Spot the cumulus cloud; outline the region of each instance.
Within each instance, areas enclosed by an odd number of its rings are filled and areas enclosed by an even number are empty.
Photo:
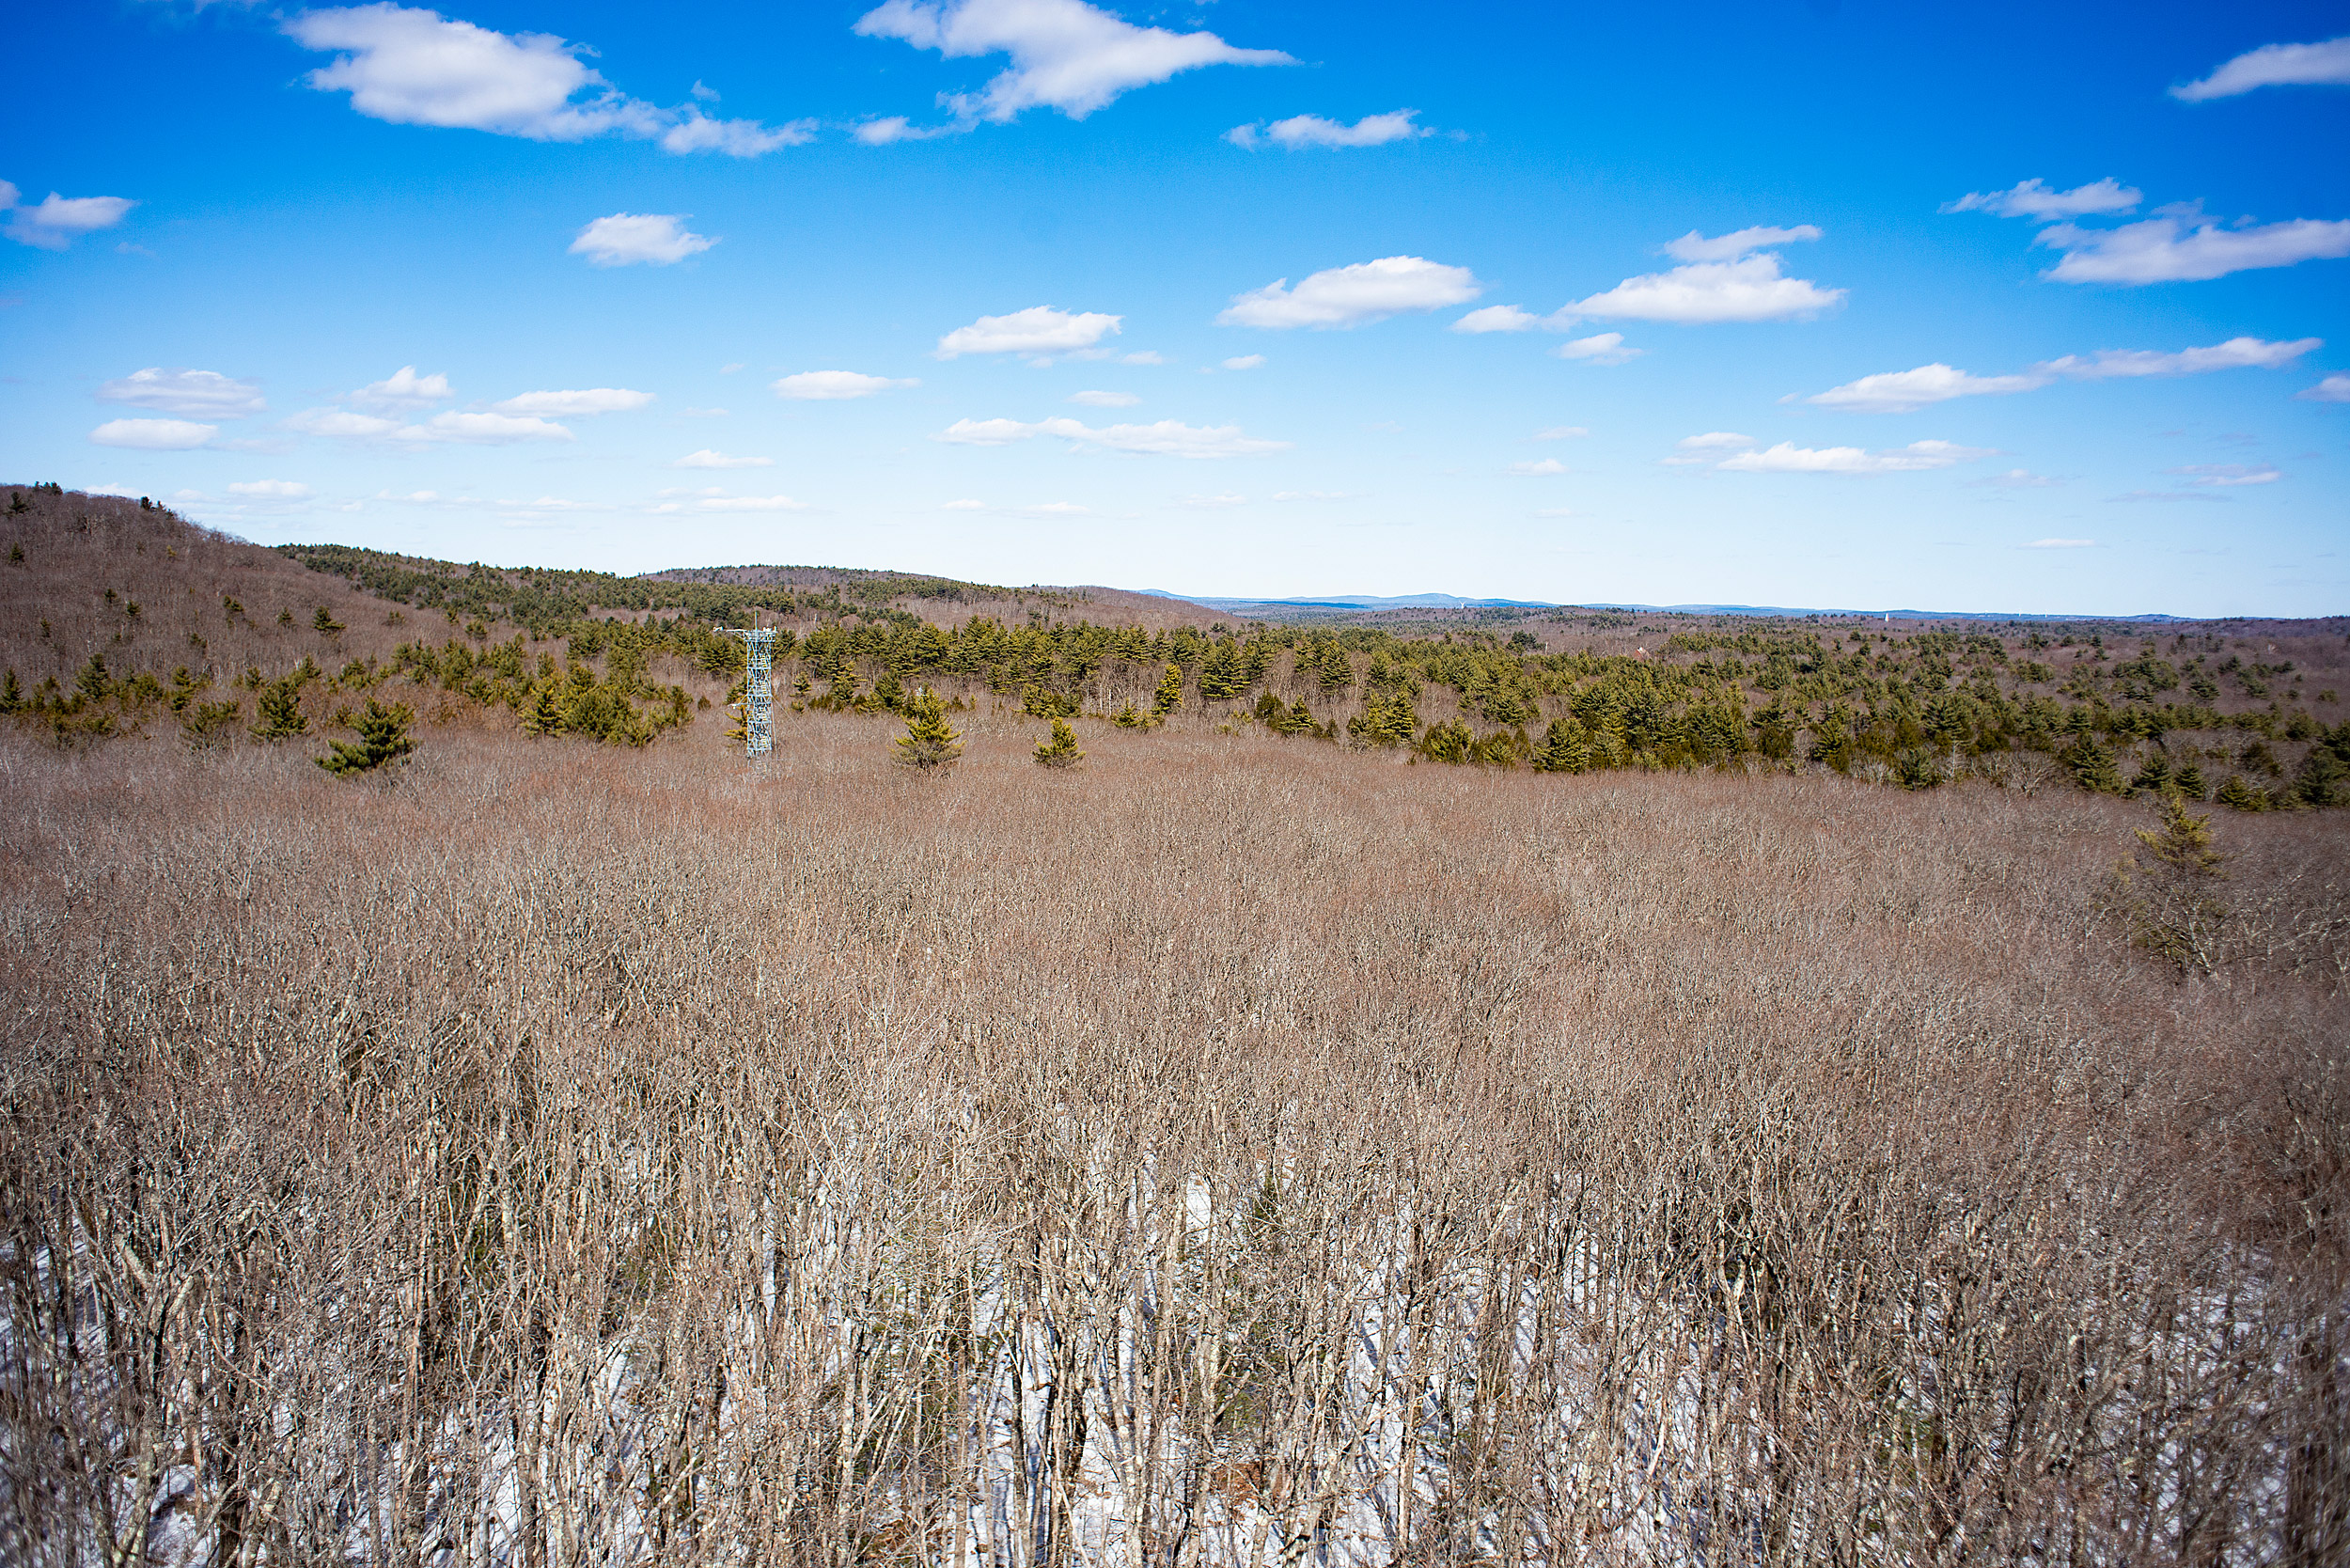
[[[1510,465],[1508,472],[1513,475],[1528,477],[1546,477],[1565,474],[1571,471],[1566,464],[1556,459],[1543,459],[1538,461],[1518,463]]]
[[[791,400],[846,400],[877,395],[885,391],[920,384],[917,378],[896,379],[844,370],[823,370],[790,374],[769,384],[776,396]]]
[[[594,388],[574,390],[552,390],[526,392],[490,405],[494,411],[509,415],[562,418],[637,410],[655,400],[655,394],[621,388]]]
[[[735,469],[771,467],[775,461],[766,457],[730,456],[715,450],[705,448],[688,454],[673,462],[669,466],[682,469]]]
[[[235,418],[267,410],[257,383],[235,380],[212,370],[148,368],[102,384],[96,394],[99,400],[171,413],[204,415],[215,418]]]
[[[2350,402],[2350,374],[2336,374],[2327,376],[2315,385],[2296,394],[2297,400],[2333,402]]]
[[[1811,281],[1783,276],[1780,257],[1770,251],[1735,259],[1693,262],[1660,273],[1627,278],[1613,289],[1568,306],[1561,315],[1664,321],[1688,324],[1762,321],[1808,316],[1841,304],[1847,290],[1823,289]]]
[[[2316,85],[2350,86],[2350,36],[2314,43],[2265,45],[2232,58],[2201,81],[2176,86],[2170,89],[2171,96],[2186,102],[2201,102],[2237,95],[2270,86]]]
[[[2007,190],[1969,194],[1946,204],[1939,210],[1945,213],[1978,211],[2003,217],[2020,217],[2042,222],[2074,216],[2112,213],[2133,210],[2142,198],[2142,193],[2109,177],[2065,191],[2051,190],[2039,177],[2027,180]]]
[[[1119,334],[1123,317],[1100,313],[1070,313],[1041,305],[1002,316],[983,317],[941,337],[933,356],[949,360],[964,354],[994,353],[1065,354],[1093,349],[1103,337]]]
[[[266,479],[253,481],[232,482],[227,488],[230,495],[274,501],[291,501],[308,498],[314,494],[308,485],[296,481]]]
[[[753,120],[714,120],[694,106],[667,110],[622,94],[579,58],[592,50],[548,34],[504,34],[421,8],[381,3],[303,11],[283,22],[283,31],[305,48],[337,56],[305,79],[315,90],[349,93],[354,111],[387,122],[475,130],[543,141],[572,142],[612,133],[656,141],[670,153],[716,151],[744,158],[811,139],[814,126],[806,120],[772,130]]]
[[[1066,400],[1073,403],[1093,407],[1114,408],[1133,406],[1142,400],[1137,395],[1125,392],[1100,390],[1081,390],[1071,395]]]
[[[1760,445],[1755,438],[1739,432],[1713,431],[1683,438],[1676,443],[1678,448],[1694,451],[1747,448]]]
[[[2103,350],[2087,356],[2068,355],[2033,366],[2025,372],[2001,376],[1976,376],[1939,362],[1904,371],[1870,375],[1807,399],[1812,404],[1856,413],[1902,413],[1963,397],[2013,394],[2039,389],[2060,379],[2079,380],[2179,376],[2246,368],[2280,368],[2322,346],[2322,338],[2271,342],[2248,337],[2177,352]]]
[[[885,146],[901,142],[926,140],[964,132],[972,128],[968,122],[916,127],[905,115],[869,119],[851,127],[851,135],[859,143],[869,146]]]
[[[2089,356],[2065,356],[2035,368],[2055,375],[2086,380],[2156,376],[2169,377],[2246,368],[2280,368],[2323,346],[2323,339],[2313,337],[2286,341],[2270,341],[2241,336],[2219,344],[2167,353],[2151,351],[2102,350]]]
[[[683,227],[687,214],[636,214],[619,212],[593,220],[581,228],[569,247],[569,254],[583,255],[595,266],[609,267],[635,264],[670,265],[711,248],[719,241],[691,232]]]
[[[1644,353],[1644,350],[1625,346],[1622,334],[1611,332],[1568,341],[1551,352],[1559,358],[1600,365],[1613,365],[1624,363]]]
[[[203,447],[217,433],[217,425],[172,419],[124,418],[107,421],[90,431],[87,439],[94,445],[147,450],[186,450]]]
[[[1260,354],[1247,354],[1225,358],[1220,363],[1220,368],[1229,371],[1243,371],[1260,368],[1266,363],[1266,356]]]
[[[418,376],[414,366],[405,366],[387,378],[359,388],[342,400],[356,406],[392,413],[414,411],[448,400],[454,395],[445,373]]]
[[[2047,377],[2035,375],[1979,377],[1938,362],[1907,370],[1869,375],[1806,399],[1810,403],[1848,412],[1901,413],[1966,396],[2013,394],[2047,385]]]
[[[2009,489],[2051,488],[2062,485],[2065,481],[2056,478],[2037,474],[2024,468],[2017,468],[1966,482],[1969,486]]]
[[[422,423],[401,427],[389,432],[387,439],[418,445],[446,443],[477,445],[502,445],[519,442],[550,441],[570,442],[575,437],[567,428],[540,418],[488,412],[444,412]]]
[[[1852,446],[1808,449],[1784,441],[1768,447],[1737,452],[1714,464],[1718,470],[1733,472],[1855,475],[1921,471],[1946,468],[1991,455],[1991,449],[1968,447],[1939,440],[1924,440],[1902,447],[1872,452]]]
[[[1219,324],[1284,329],[1303,326],[1350,328],[1406,311],[1426,311],[1464,303],[1481,293],[1483,288],[1466,268],[1445,265],[1416,257],[1399,256],[1317,272],[1290,290],[1286,277],[1257,290],[1234,296],[1231,305],[1216,318]]]
[[[2323,221],[2304,219],[2222,228],[2192,205],[2164,209],[2154,217],[2111,229],[2091,229],[2061,222],[2042,229],[2033,242],[2063,251],[2058,264],[2043,275],[2057,281],[2137,286],[2162,282],[2208,280],[2242,271],[2292,266],[2307,260],[2350,257],[2350,220]]]
[[[1470,335],[1523,332],[1552,324],[1553,319],[1538,316],[1515,306],[1493,306],[1472,310],[1453,322],[1449,330]]]
[[[350,439],[368,439],[386,435],[400,427],[397,419],[336,409],[312,409],[291,416],[280,422],[281,428],[306,434]]]
[[[1731,261],[1757,251],[1790,243],[1820,239],[1822,232],[1815,225],[1800,225],[1793,227],[1753,227],[1709,238],[1695,230],[1666,244],[1665,253],[1683,262]]]
[[[1163,356],[1155,351],[1138,351],[1119,356],[1118,363],[1140,366],[1159,366],[1165,363]]]
[[[1000,446],[1039,436],[1064,437],[1079,447],[1091,447],[1133,455],[1154,455],[1194,459],[1212,459],[1251,455],[1289,449],[1291,443],[1246,437],[1238,426],[1191,427],[1170,419],[1148,424],[1121,424],[1095,430],[1064,416],[1029,423],[1008,419],[959,420],[932,439],[951,444],[978,446]]]
[[[944,58],[975,58],[1005,54],[1011,64],[976,95],[946,95],[945,104],[959,119],[1007,122],[1029,107],[1044,105],[1080,120],[1130,89],[1165,81],[1178,72],[1209,65],[1274,65],[1295,63],[1280,51],[1236,48],[1208,31],[1181,34],[1155,27],[1138,27],[1080,0],[888,0],[854,24],[860,36],[901,39],[918,49],[936,49]]]
[[[53,191],[42,202],[34,206],[21,206],[21,193],[13,183],[0,180],[0,210],[8,213],[4,230],[12,241],[28,246],[62,251],[82,234],[116,226],[136,202],[112,196],[68,198]]]
[[[1415,124],[1418,110],[1406,108],[1383,114],[1366,116],[1352,125],[1309,114],[1263,124],[1256,123],[1235,127],[1224,138],[1242,148],[1254,149],[1269,143],[1292,150],[1304,148],[1364,148],[1434,135],[1434,131]]]

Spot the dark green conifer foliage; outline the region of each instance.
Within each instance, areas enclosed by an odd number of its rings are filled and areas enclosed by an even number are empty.
[[[2119,794],[2127,792],[2113,755],[2091,734],[2083,733],[2064,757],[2065,765],[2078,786],[2088,791]]]
[[[232,698],[223,701],[195,704],[187,711],[182,722],[182,739],[191,749],[202,750],[214,748],[227,742],[242,714],[241,704]]]
[[[2115,879],[2133,944],[2161,956],[2182,970],[2213,971],[2219,955],[2221,932],[2228,911],[2215,886],[2223,879],[2222,857],[2215,849],[2209,816],[2190,814],[2177,792],[2166,791],[2157,795],[2158,826],[2135,830],[2143,851],[2117,870]]]
[[[2133,791],[2158,793],[2168,789],[2171,783],[2172,772],[2168,759],[2159,750],[2149,754],[2131,782]]]
[[[1457,764],[1468,762],[1477,739],[1465,724],[1456,719],[1432,725],[1420,740],[1418,751],[1431,760]]]
[[[375,770],[413,751],[415,745],[406,732],[414,715],[406,705],[387,706],[371,697],[356,723],[358,743],[330,742],[331,754],[315,760],[321,767],[340,776]]]
[[[2316,808],[2350,805],[2350,725],[2344,725],[2311,747],[2296,773],[2292,788],[2293,798],[2303,806]]]
[[[24,705],[24,698],[18,676],[12,667],[6,671],[5,678],[0,680],[0,714],[12,714],[20,711]]]
[[[1111,715],[1111,722],[1121,729],[1136,729],[1149,728],[1150,715],[1137,709],[1130,700],[1121,704],[1119,710]]]
[[[1536,771],[1550,773],[1582,773],[1589,765],[1589,748],[1582,727],[1572,720],[1562,718],[1552,720],[1545,731],[1543,743],[1534,755],[1531,765]]]
[[[1909,747],[1898,754],[1895,764],[1897,777],[1904,789],[1916,791],[1933,788],[1943,781],[1942,772],[1934,755],[1923,747]]]
[[[926,773],[947,769],[958,760],[962,751],[962,736],[947,721],[943,703],[935,692],[925,686],[907,705],[907,732],[896,742],[901,762]]]
[[[566,728],[566,718],[564,705],[557,686],[553,682],[540,684],[531,700],[524,711],[522,727],[525,733],[540,735],[559,733]]]
[[[335,619],[323,605],[317,607],[313,622],[313,630],[321,634],[331,635],[338,633],[346,628]]]
[[[1418,730],[1418,718],[1409,697],[1399,691],[1391,694],[1372,693],[1366,701],[1363,711],[1348,721],[1348,732],[1358,744],[1385,746],[1410,745]]]
[[[2199,767],[2191,762],[2179,768],[2170,780],[2170,788],[2187,799],[2201,802],[2208,796],[2209,787]]]
[[[2251,812],[2264,811],[2270,808],[2271,801],[2265,792],[2252,786],[2240,774],[2232,774],[2220,785],[2217,797],[2217,802],[2236,810]]]
[[[1162,723],[1183,702],[1183,676],[1180,666],[1171,663],[1165,666],[1165,673],[1153,698],[1152,713],[1155,720]]]
[[[308,724],[299,706],[300,682],[290,677],[259,685],[257,698],[257,722],[250,731],[255,739],[267,742],[287,739],[307,732]]]
[[[1052,729],[1048,738],[1039,741],[1034,751],[1035,761],[1049,768],[1063,769],[1074,766],[1083,760],[1085,753],[1078,747],[1075,733],[1065,718],[1057,717],[1052,720]]]

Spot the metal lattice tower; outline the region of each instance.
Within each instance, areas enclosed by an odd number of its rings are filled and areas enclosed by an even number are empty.
[[[776,632],[774,628],[720,628],[728,635],[744,637],[747,649],[745,704],[746,758],[756,758],[772,751],[772,656]]]

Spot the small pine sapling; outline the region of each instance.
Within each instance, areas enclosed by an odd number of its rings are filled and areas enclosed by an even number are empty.
[[[299,682],[290,678],[258,685],[257,700],[257,722],[250,731],[256,740],[267,742],[288,739],[306,732],[308,725],[299,704]]]
[[[1049,738],[1038,742],[1034,751],[1034,759],[1040,765],[1058,769],[1073,767],[1083,760],[1086,754],[1079,748],[1073,729],[1065,718],[1057,717],[1052,720],[1052,729]]]
[[[907,732],[896,742],[901,762],[926,773],[943,771],[958,761],[962,751],[962,736],[947,721],[943,701],[932,689],[924,686],[907,705]]]
[[[321,635],[332,635],[339,633],[346,628],[332,617],[327,608],[321,605],[317,607],[313,622],[313,630]]]
[[[413,751],[415,745],[406,732],[414,715],[406,705],[387,706],[372,697],[354,724],[359,735],[358,743],[330,742],[331,754],[315,759],[319,766],[335,775],[344,776],[375,770]]]
[[[2228,906],[2217,895],[2217,884],[2225,878],[2221,856],[2215,849],[2209,816],[2190,814],[2179,793],[2165,790],[2157,798],[2158,825],[2135,831],[2143,848],[2135,858],[2117,867],[2114,880],[2120,909],[2129,924],[2132,944],[2164,958],[2182,972],[2211,973],[2219,962]]]

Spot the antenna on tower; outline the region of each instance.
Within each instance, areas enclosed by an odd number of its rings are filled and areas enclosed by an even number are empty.
[[[772,654],[777,629],[769,627],[719,628],[725,635],[743,637],[746,642],[745,731],[746,759],[755,759],[772,751]]]

